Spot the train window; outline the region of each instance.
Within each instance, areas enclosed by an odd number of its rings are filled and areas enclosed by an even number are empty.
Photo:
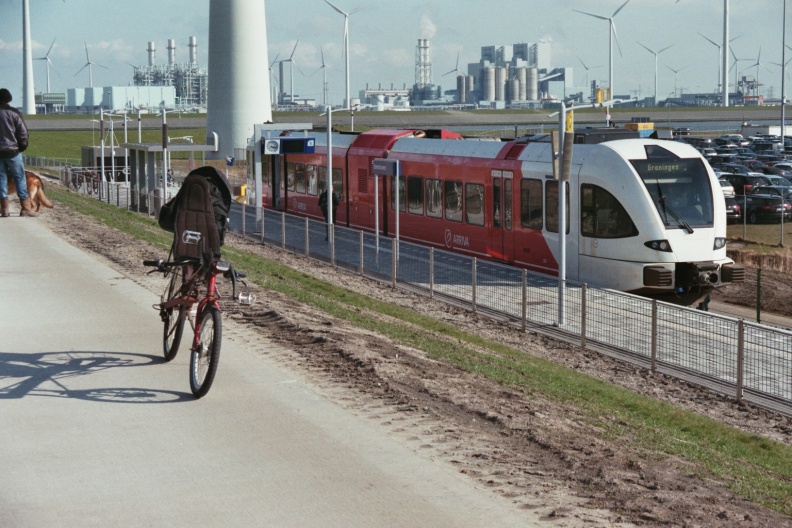
[[[295,163],[295,191],[304,194],[306,191],[306,182],[305,163]]]
[[[581,187],[581,233],[583,237],[604,238],[625,238],[639,235],[638,230],[629,215],[619,201],[609,192],[598,186],[584,183]]]
[[[436,179],[426,179],[426,213],[428,217],[441,218],[442,216],[442,190],[441,181]]]
[[[474,184],[468,183],[465,187],[465,202],[466,222],[471,225],[484,226],[484,185],[480,184]]]
[[[405,209],[405,180],[404,176],[398,176],[399,186],[399,211],[404,213]],[[395,210],[395,202],[396,196],[395,179],[391,177],[391,210]]]
[[[499,230],[502,226],[502,218],[501,195],[501,178],[493,178],[493,227]]]
[[[407,178],[407,192],[409,212],[412,214],[423,215],[424,198],[423,193],[423,178],[419,177],[411,177],[413,176]]]
[[[317,184],[320,193],[326,189],[327,175],[327,166],[319,166],[318,169],[318,182]]]
[[[295,164],[292,162],[287,162],[286,167],[287,182],[287,186],[289,191],[294,191],[295,187]]]
[[[690,230],[691,226],[711,227],[714,222],[713,197],[710,180],[702,159],[698,158],[691,159],[659,160],[631,160],[632,165],[641,178],[665,226],[671,228],[682,228]]]
[[[317,196],[318,192],[317,169],[316,165],[308,164],[306,167],[307,191],[309,195]]]
[[[262,184],[271,188],[272,183],[271,160],[268,159],[262,162],[261,167],[262,165]],[[272,158],[272,156],[268,156],[268,158]]]
[[[558,201],[559,203],[558,181],[547,181],[545,188],[545,225],[548,232],[559,232],[559,212]],[[566,233],[568,234],[570,230],[569,190],[568,189],[568,183],[565,182],[566,192]]]
[[[455,181],[444,181],[444,188],[445,217],[447,220],[461,222],[462,220],[462,183]]]
[[[521,225],[526,228],[542,230],[543,225],[542,183],[540,180],[528,179],[521,180],[520,197],[520,207]]]
[[[333,191],[340,197],[342,197],[344,189],[343,182],[343,172],[341,168],[333,168]]]

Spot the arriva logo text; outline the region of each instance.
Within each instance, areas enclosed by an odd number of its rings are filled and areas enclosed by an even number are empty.
[[[457,234],[453,234],[448,228],[445,232],[445,243],[447,247],[469,247],[469,237],[464,235]]]

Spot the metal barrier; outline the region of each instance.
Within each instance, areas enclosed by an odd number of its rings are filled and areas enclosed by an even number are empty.
[[[228,226],[232,232],[300,254],[394,286],[406,288],[486,315],[508,320],[521,327],[603,353],[651,370],[679,378],[744,401],[787,414],[792,414],[792,332],[619,292],[594,288],[571,281],[564,283],[564,322],[559,323],[559,286],[557,278],[432,248],[336,226],[328,230],[324,222],[266,209],[250,207],[233,202]],[[161,205],[160,192],[132,196],[123,184],[100,182],[89,174],[62,169],[62,181],[71,189],[112,204],[155,217]]]

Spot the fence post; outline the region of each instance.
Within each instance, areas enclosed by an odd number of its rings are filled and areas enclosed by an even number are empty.
[[[658,304],[656,299],[652,299],[652,311],[651,334],[651,372],[656,373],[657,352],[658,344]]]
[[[241,204],[242,208],[241,229],[241,234],[244,238],[246,231],[246,205],[247,204],[243,203]]]
[[[583,283],[581,287],[581,348],[585,350],[586,348],[586,328],[587,312],[586,308],[587,294],[587,284]]]
[[[522,292],[521,313],[521,327],[523,332],[525,332],[527,328],[527,301],[528,303],[527,294],[527,270],[523,269],[521,271],[522,283],[521,288]]]
[[[364,275],[365,250],[364,233],[361,229],[359,232],[359,274]]]
[[[285,211],[281,213],[281,245],[282,249],[286,249],[286,215]]]
[[[473,257],[471,265],[472,278],[471,279],[472,292],[472,296],[471,300],[473,313],[476,313],[476,309],[477,305],[476,301],[477,297],[477,283],[476,279],[477,273],[477,258]]]
[[[310,234],[310,229],[309,220],[306,216],[305,221],[305,240],[304,245],[305,251],[305,255],[307,258],[310,254],[310,248],[309,244]]]
[[[398,242],[395,238],[391,239],[391,243],[392,249],[391,253],[392,255],[392,275],[391,279],[392,287],[394,288],[396,287],[397,269],[397,264],[398,262],[397,257],[398,245],[397,247]]]
[[[265,211],[264,206],[260,207],[261,211],[260,215],[261,221],[261,231],[260,242],[263,246],[265,239]],[[257,210],[259,209],[259,206],[256,206]]]
[[[429,247],[429,286],[430,298],[434,299],[434,247]]]
[[[736,398],[739,404],[743,402],[744,367],[744,333],[745,329],[744,324],[744,320],[740,319],[738,322],[738,336],[737,371]]]

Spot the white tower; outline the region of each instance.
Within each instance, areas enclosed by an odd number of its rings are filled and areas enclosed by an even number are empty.
[[[415,82],[417,86],[422,88],[433,83],[432,68],[429,43],[428,39],[419,39],[416,51],[415,74]]]
[[[208,155],[214,159],[222,159],[234,155],[234,147],[245,148],[249,139],[253,134],[253,125],[272,121],[268,67],[268,54],[264,0],[210,0],[208,71],[207,136],[208,143],[213,133],[218,135],[219,150]]]
[[[31,38],[30,29],[29,0],[23,0],[23,98],[23,104],[22,113],[28,115],[36,115],[33,69]]]

